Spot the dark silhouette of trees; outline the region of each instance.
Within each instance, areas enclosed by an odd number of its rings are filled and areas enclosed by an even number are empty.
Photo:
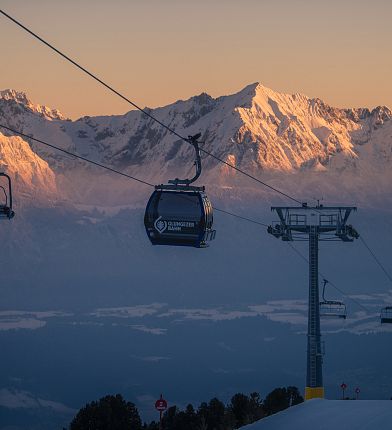
[[[288,395],[289,395],[291,399],[291,403],[290,406],[293,406],[304,402],[304,400],[297,387],[293,386],[288,386],[287,389]]]
[[[285,409],[289,407],[303,402],[303,399],[299,392],[297,387],[289,387],[285,388],[277,388],[267,395],[264,401],[264,406],[265,412],[269,415],[276,413]]]
[[[173,405],[163,414],[162,430],[234,430],[294,405],[304,401],[296,387],[287,387],[285,388],[277,388],[267,395],[264,402],[259,393],[253,392],[249,396],[242,393],[235,394],[227,406],[215,397],[208,402],[201,403],[197,410],[189,403],[183,411]],[[154,421],[148,424],[146,423],[142,426],[138,411],[133,403],[127,402],[119,395],[105,397],[96,402],[92,402],[81,409],[72,422],[69,430],[159,430],[159,423]]]
[[[249,397],[241,393],[236,393],[232,398],[229,407],[234,417],[235,421],[235,427],[238,428],[245,425],[250,423],[251,419],[250,418],[250,412]]]
[[[262,401],[258,393],[254,392],[247,396],[241,393],[238,393],[233,396],[230,403],[229,408],[234,417],[235,423],[235,429],[240,427],[254,422],[260,419],[264,416],[264,409]]]
[[[190,430],[197,430],[197,426],[198,418],[193,406],[190,404],[188,404],[185,410],[184,414],[184,418],[185,422]]]
[[[109,395],[100,399],[99,401],[93,401],[80,410],[73,420],[70,425],[70,430],[142,430],[142,423],[137,409],[133,403],[125,401],[120,394],[114,396]]]
[[[215,430],[224,430],[225,405],[221,401],[216,398],[210,400],[208,407],[208,413],[207,418],[208,424],[210,429]]]
[[[259,393],[255,392],[254,392],[250,394],[250,402],[251,418],[252,422],[254,422],[262,418],[266,415],[265,412],[263,402]]]

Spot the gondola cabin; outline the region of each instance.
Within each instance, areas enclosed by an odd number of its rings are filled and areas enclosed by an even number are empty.
[[[150,240],[153,245],[166,245],[187,246],[200,248],[208,246],[207,242],[215,238],[215,230],[212,230],[213,220],[213,212],[211,203],[207,196],[204,192],[204,188],[192,187],[183,187],[165,185],[161,186],[157,186],[150,198],[146,208],[144,222],[147,234]]]
[[[12,208],[12,189],[11,180],[8,175],[4,173],[0,173],[0,219],[12,219],[15,214]],[[3,184],[3,178],[5,178],[7,184]]]
[[[392,324],[392,306],[387,306],[381,310],[381,316],[380,314],[382,324]]]
[[[148,237],[153,245],[170,245],[203,248],[208,246],[207,242],[214,239],[216,231],[212,229],[213,221],[213,209],[203,187],[191,186],[199,177],[202,170],[200,151],[198,143],[201,133],[188,137],[187,142],[192,145],[195,151],[195,161],[196,173],[191,179],[179,179],[169,180],[167,185],[157,185],[148,202],[145,213],[144,222]]]

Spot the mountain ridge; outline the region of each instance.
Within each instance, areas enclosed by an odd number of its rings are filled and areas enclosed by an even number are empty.
[[[374,182],[378,173],[385,173],[390,167],[392,147],[392,113],[388,107],[380,106],[370,110],[366,108],[342,109],[330,106],[318,98],[310,98],[300,93],[290,94],[280,93],[254,82],[234,94],[214,98],[204,93],[156,109],[145,108],[148,112],[183,136],[202,133],[201,141],[204,149],[231,164],[252,174],[279,177],[289,174],[303,174],[309,176],[329,174],[331,178],[336,175],[361,176],[363,172],[369,172],[369,181]],[[0,93],[0,115],[7,126],[98,162],[104,163],[155,182],[160,183],[168,178],[186,174],[191,167],[194,155],[191,147],[139,111],[132,110],[122,115],[82,117],[74,121],[67,119],[56,110],[32,103],[24,93],[6,89]],[[87,165],[31,141],[29,146],[41,159],[45,160],[57,177],[64,177],[71,182]],[[238,174],[209,157],[203,159],[204,172],[223,186]]]

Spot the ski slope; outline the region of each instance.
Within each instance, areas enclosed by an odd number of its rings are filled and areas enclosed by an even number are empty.
[[[281,430],[285,429],[296,430],[312,429],[313,430],[330,430],[334,429],[345,430],[371,430],[388,429],[392,428],[392,401],[388,400],[365,400],[353,401],[331,400],[315,399],[293,407],[252,424],[241,428],[248,430]]]

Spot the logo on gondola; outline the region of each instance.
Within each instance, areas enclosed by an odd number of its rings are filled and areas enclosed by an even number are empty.
[[[166,230],[168,226],[166,221],[162,220],[162,216],[158,217],[154,223],[154,228],[161,234]]]

